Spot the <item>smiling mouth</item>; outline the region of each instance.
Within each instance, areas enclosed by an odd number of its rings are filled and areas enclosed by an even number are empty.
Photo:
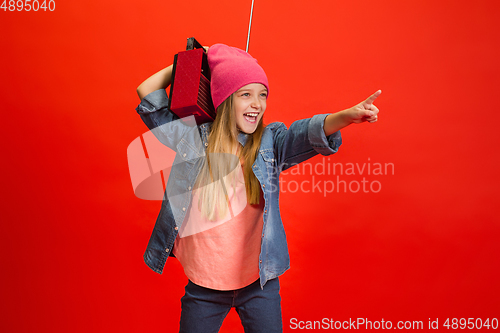
[[[259,114],[258,112],[247,112],[249,113],[244,113],[243,115],[245,119],[246,120],[251,123],[255,123]]]

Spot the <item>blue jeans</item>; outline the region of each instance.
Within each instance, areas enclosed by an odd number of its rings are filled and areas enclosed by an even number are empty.
[[[180,333],[215,333],[219,331],[224,319],[232,307],[234,307],[239,316],[244,328],[245,333],[267,333],[282,332],[281,301],[279,292],[280,288],[278,277],[267,281],[262,291],[260,284],[260,280],[258,280],[248,286],[240,289],[228,291],[221,291],[209,289],[199,286],[189,281],[185,288],[185,294],[181,299],[181,308]]]

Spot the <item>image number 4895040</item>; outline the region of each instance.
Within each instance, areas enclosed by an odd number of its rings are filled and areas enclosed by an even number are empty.
[[[1,5],[0,8],[5,11],[36,11],[34,12],[43,11],[54,11],[56,6],[55,1],[53,0],[48,0],[50,1],[45,0],[41,1],[37,0],[4,0]]]

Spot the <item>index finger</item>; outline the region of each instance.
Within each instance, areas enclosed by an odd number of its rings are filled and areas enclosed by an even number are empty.
[[[375,92],[375,93],[365,100],[365,103],[368,104],[373,104],[373,103],[377,97],[379,97],[382,92],[383,91],[379,90]]]

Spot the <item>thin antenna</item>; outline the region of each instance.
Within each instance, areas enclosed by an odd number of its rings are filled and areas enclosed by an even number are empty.
[[[250,34],[252,19],[253,14],[254,0],[252,0],[251,10],[250,17],[248,32],[246,48],[246,52],[248,52],[249,46]]]

